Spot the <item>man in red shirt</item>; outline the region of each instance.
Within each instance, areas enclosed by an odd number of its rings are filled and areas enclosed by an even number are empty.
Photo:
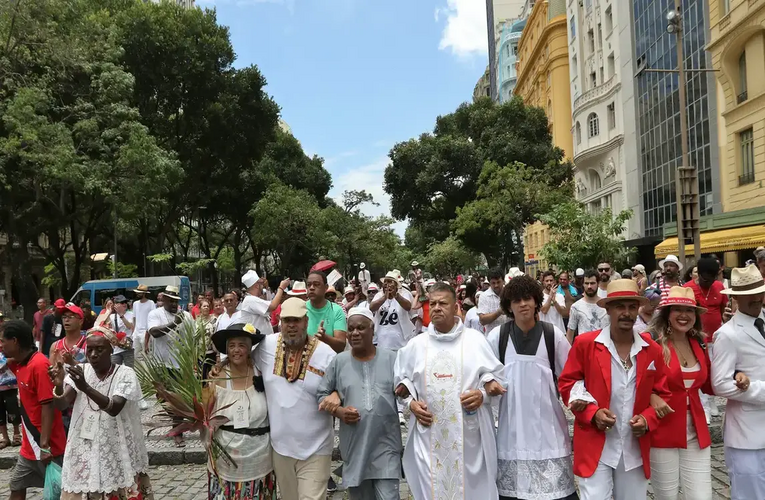
[[[45,316],[51,313],[51,311],[48,307],[48,303],[46,299],[41,297],[37,302],[38,311],[34,313],[33,324],[33,335],[36,342],[41,342],[42,338],[42,330],[43,320]]]
[[[47,358],[35,348],[32,330],[25,322],[14,320],[5,323],[2,332],[2,351],[9,360],[7,365],[16,376],[21,404],[22,430],[22,447],[10,481],[10,500],[25,500],[27,487],[40,488],[44,487],[46,465],[52,461],[62,464],[66,440],[61,414],[53,405],[53,386],[48,374],[49,363]]]
[[[723,315],[729,299],[721,293],[724,288],[723,284],[716,279],[720,268],[718,261],[713,258],[701,258],[697,264],[699,278],[697,283],[690,281],[683,286],[693,289],[698,306],[708,309],[701,317],[703,330],[706,336],[706,341],[708,344],[713,342],[712,335],[722,326],[723,320]]]

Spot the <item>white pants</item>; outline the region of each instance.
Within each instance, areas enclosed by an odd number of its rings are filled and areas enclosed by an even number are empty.
[[[645,500],[647,496],[647,489],[648,483],[642,466],[636,468],[629,471],[624,470],[623,456],[615,470],[601,462],[592,476],[588,478],[577,477],[578,481],[581,500],[636,500]]]
[[[656,500],[678,500],[682,498],[689,500],[712,500],[711,469],[711,448],[699,449],[697,438],[688,442],[686,449],[672,448],[651,448],[651,482]],[[679,489],[683,490],[683,496],[679,497]]]
[[[752,500],[765,498],[765,449],[752,450],[732,448],[725,446],[725,459],[729,474],[731,485],[731,500]]]

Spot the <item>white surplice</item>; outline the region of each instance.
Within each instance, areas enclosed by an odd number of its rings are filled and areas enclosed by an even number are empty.
[[[553,377],[544,336],[542,334],[535,355],[517,354],[512,339],[508,339],[504,357],[505,363],[503,378],[508,381],[507,393],[500,399],[499,422],[497,435],[498,461],[498,488],[501,495],[524,499],[547,500],[563,498],[575,492],[571,445],[566,417],[558,398],[557,388]],[[568,357],[570,346],[563,331],[554,327],[555,350],[554,369],[557,376],[561,373]],[[501,326],[489,333],[487,339],[495,355],[499,356],[499,341]]]
[[[433,423],[429,428],[419,424],[413,414],[410,418],[408,437],[403,458],[403,466],[409,486],[415,500],[475,499],[494,500],[499,497],[496,484],[497,457],[493,417],[489,398],[482,387],[491,380],[502,381],[501,375],[504,367],[494,355],[483,333],[464,327],[460,319],[456,318],[455,327],[448,333],[437,333],[432,322],[425,333],[414,338],[398,352],[395,368],[395,385],[405,384],[411,395],[407,404],[413,398],[427,403],[429,412],[433,414]],[[460,403],[460,394],[472,389],[480,389],[484,396],[483,404],[473,415],[468,415]]]

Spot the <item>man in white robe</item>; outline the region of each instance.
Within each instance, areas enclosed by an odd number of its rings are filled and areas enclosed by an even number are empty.
[[[498,396],[504,392],[501,376],[503,366],[495,356],[482,333],[464,327],[457,315],[456,293],[448,284],[438,283],[432,287],[429,296],[431,324],[425,333],[414,338],[398,352],[395,368],[396,393],[412,411],[402,465],[414,500],[435,500],[457,498],[495,500],[499,497],[496,484],[497,456],[493,417],[488,396]]]

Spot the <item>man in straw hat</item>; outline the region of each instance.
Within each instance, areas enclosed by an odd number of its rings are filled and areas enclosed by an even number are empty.
[[[658,427],[659,421],[655,409],[649,404],[652,392],[666,400],[670,397],[666,380],[662,349],[646,334],[634,333],[633,328],[640,307],[648,300],[639,293],[638,285],[633,280],[619,279],[609,282],[606,297],[599,300],[597,304],[606,309],[610,319],[610,327],[580,335],[574,343],[563,371],[559,378],[559,387],[564,403],[571,403],[576,421],[574,429],[574,473],[578,476],[581,498],[585,500],[604,499],[613,497],[617,500],[645,500],[650,473],[650,438],[646,433]]]
[[[352,350],[340,353],[332,360],[319,387],[318,395],[319,407],[340,419],[340,448],[343,461],[343,485],[348,487],[351,500],[398,500],[402,444],[396,405],[393,376],[396,353],[390,350],[374,347],[373,340],[375,323],[373,314],[366,308],[351,308],[348,315],[348,338]],[[374,398],[369,399],[368,394],[375,394]]]
[[[137,345],[135,347],[139,353],[143,352],[143,346],[147,345],[148,317],[149,313],[156,308],[155,303],[149,298],[150,293],[147,285],[140,285],[133,291],[136,298],[132,306],[132,310],[135,317],[135,322],[134,339]]]
[[[765,324],[762,306],[765,295],[765,280],[756,266],[751,264],[745,268],[733,268],[729,287],[722,292],[737,299],[738,309],[730,320],[714,334],[715,346],[712,352],[712,384],[716,395],[728,398],[724,427],[725,456],[731,484],[731,499],[755,499],[765,498],[765,434],[762,429],[765,422]],[[738,371],[749,375],[750,386],[738,388],[734,377]]]

